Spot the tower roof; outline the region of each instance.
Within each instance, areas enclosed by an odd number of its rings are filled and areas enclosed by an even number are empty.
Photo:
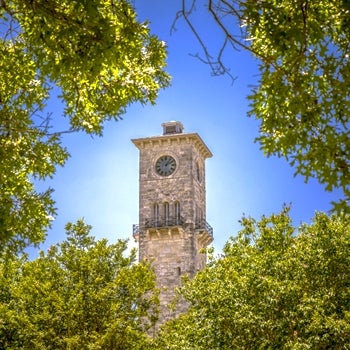
[[[181,122],[170,121],[172,122],[163,123],[163,135],[134,139],[131,140],[137,148],[141,150],[141,149],[150,145],[152,146],[158,144],[158,145],[167,144],[173,142],[178,142],[176,143],[185,142],[194,144],[204,158],[209,158],[213,156],[211,152],[202,139],[197,133],[183,133],[183,126]]]

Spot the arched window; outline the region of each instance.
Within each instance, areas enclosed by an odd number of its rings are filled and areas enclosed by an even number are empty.
[[[154,203],[153,206],[153,216],[154,226],[157,227],[159,223],[159,207],[158,203]]]
[[[164,224],[167,225],[168,225],[169,221],[169,204],[168,202],[164,202],[163,207],[163,212]]]
[[[174,204],[174,212],[175,224],[178,225],[181,223],[181,219],[180,204],[177,200]]]

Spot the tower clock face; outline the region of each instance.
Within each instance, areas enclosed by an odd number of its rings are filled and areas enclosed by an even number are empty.
[[[175,171],[176,167],[176,162],[174,158],[168,155],[164,155],[157,159],[155,166],[155,169],[158,174],[162,176],[168,176],[172,174]]]

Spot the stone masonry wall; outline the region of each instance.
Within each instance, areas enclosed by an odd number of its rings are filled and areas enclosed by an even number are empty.
[[[174,289],[181,284],[181,277],[185,275],[194,276],[197,271],[205,266],[205,254],[200,253],[200,249],[207,245],[209,241],[201,240],[197,234],[197,228],[198,222],[205,220],[206,211],[205,204],[205,157],[198,147],[197,138],[187,138],[181,135],[180,137],[158,137],[145,139],[136,145],[140,149],[139,180],[140,184],[139,201],[139,256],[140,260],[146,259],[152,262],[156,273],[158,285],[161,289],[160,299],[161,303],[161,322],[185,310],[186,306],[183,302],[179,304],[175,314],[168,309],[166,305],[170,303],[174,296]],[[164,203],[169,203],[169,217],[175,216],[175,203],[179,203],[183,225],[172,227],[155,228],[145,225],[147,221],[154,217],[154,206],[157,202],[159,209],[159,216],[163,216]],[[164,155],[169,155],[176,159],[177,167],[174,173],[166,177],[158,175],[155,170],[155,164],[158,158]]]

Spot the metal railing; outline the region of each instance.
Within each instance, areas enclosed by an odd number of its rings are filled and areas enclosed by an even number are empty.
[[[146,218],[144,225],[141,227],[147,229],[154,228],[161,228],[178,226],[182,226],[186,223],[182,217],[169,217],[169,218],[147,219]],[[213,236],[213,228],[203,219],[204,220],[197,221],[195,225],[195,229],[198,230],[205,230],[212,238]],[[140,231],[140,227],[138,224],[134,224],[133,227],[133,235],[134,237],[138,235]]]
[[[181,217],[168,217],[166,218],[150,219],[146,219],[144,225],[141,227],[147,229],[154,228],[161,228],[179,226],[183,226],[184,222],[183,218]],[[134,237],[139,234],[140,229],[140,225],[134,223],[133,228],[133,235]]]
[[[144,227],[147,228],[158,228],[176,226],[181,226],[185,223],[184,222],[183,218],[179,216],[180,217],[168,217],[164,218],[160,217],[156,219],[147,219],[146,218]]]
[[[140,230],[139,229],[139,225],[137,224],[133,224],[133,237],[136,238],[134,237],[138,235]]]
[[[210,236],[213,237],[213,229],[206,220],[202,219],[202,220],[196,222],[195,227],[195,229],[199,230],[203,230],[207,231]]]

